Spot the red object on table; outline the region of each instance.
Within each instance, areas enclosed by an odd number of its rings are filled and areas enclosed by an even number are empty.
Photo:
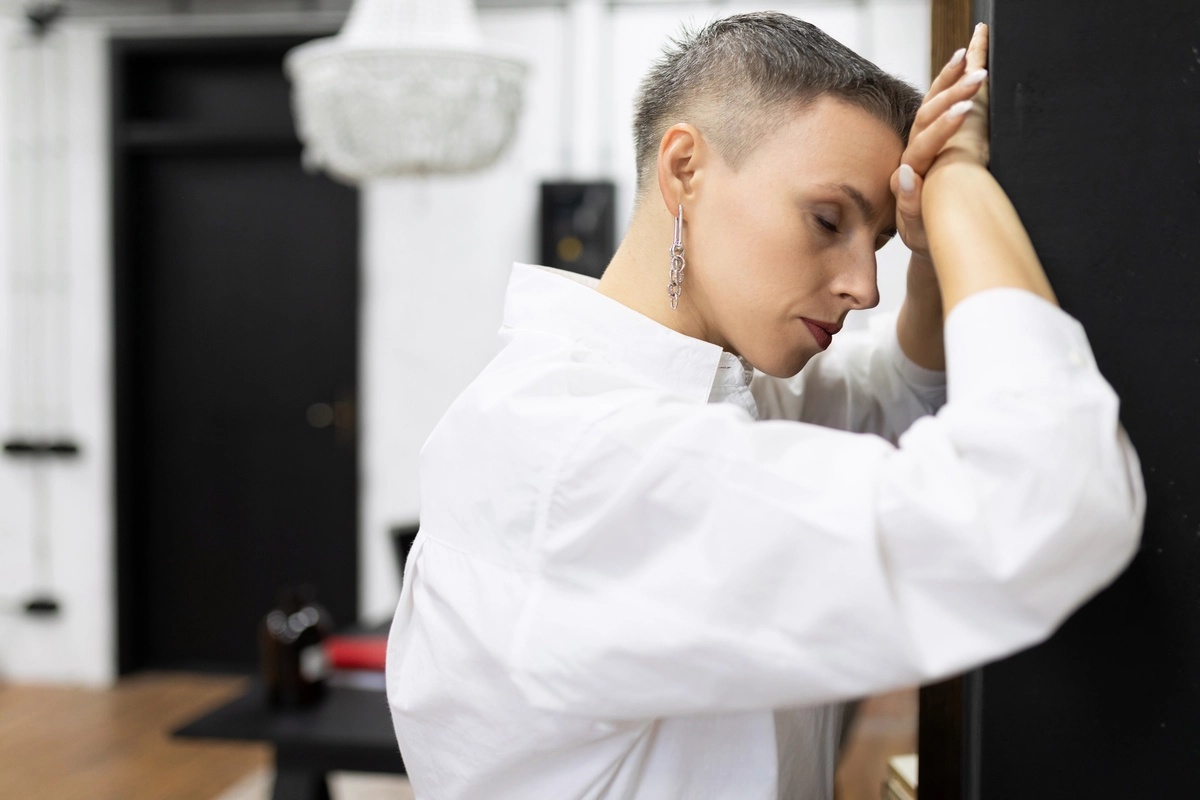
[[[387,645],[387,635],[363,635],[359,636],[343,635],[330,635],[322,643],[330,666],[335,669],[384,670]]]

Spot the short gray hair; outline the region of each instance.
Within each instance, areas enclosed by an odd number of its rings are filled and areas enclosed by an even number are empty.
[[[780,12],[758,12],[725,17],[694,31],[686,30],[671,43],[643,80],[635,107],[634,129],[639,190],[652,179],[662,136],[672,123],[691,122],[712,140],[725,160],[736,169],[753,150],[755,143],[787,120],[782,106],[802,107],[826,95],[862,108],[895,131],[901,142],[906,142],[922,97],[914,87],[886,73],[810,23]]]

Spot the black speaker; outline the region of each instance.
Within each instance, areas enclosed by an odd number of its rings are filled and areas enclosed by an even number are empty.
[[[611,182],[545,182],[541,186],[540,264],[599,278],[614,254],[615,204],[615,185]]]

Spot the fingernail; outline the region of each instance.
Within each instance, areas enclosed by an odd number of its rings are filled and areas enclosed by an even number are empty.
[[[902,164],[899,169],[899,173],[898,177],[901,190],[905,193],[912,193],[915,189],[915,173],[912,167],[906,164]]]
[[[947,66],[952,67],[957,66],[962,61],[966,53],[966,48],[960,48],[954,53]]]
[[[964,100],[955,104],[948,110],[947,115],[953,118],[964,116],[971,110],[974,104],[974,100]]]
[[[986,79],[988,72],[986,69],[978,69],[968,74],[962,81],[963,86],[972,86],[981,83]]]
[[[978,22],[974,29],[975,32],[979,32],[984,26],[985,23],[982,22]]]

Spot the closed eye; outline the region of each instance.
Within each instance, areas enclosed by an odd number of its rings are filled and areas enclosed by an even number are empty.
[[[837,233],[838,229],[835,224],[818,215],[815,218],[821,227],[832,233]]]

